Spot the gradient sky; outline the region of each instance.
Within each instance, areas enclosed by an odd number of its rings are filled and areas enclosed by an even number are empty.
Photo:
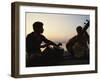
[[[27,12],[26,15],[26,36],[33,31],[32,26],[33,23],[37,21],[40,21],[44,23],[43,29],[44,27],[44,31],[43,35],[50,40],[55,41],[62,42],[66,42],[72,37],[76,35],[76,27],[80,25],[80,26],[84,26],[84,21],[85,23],[86,19],[90,20],[90,19],[89,15],[84,15],[68,14],[53,14],[47,13],[49,14],[45,13],[31,13]],[[89,29],[87,31],[89,34]]]

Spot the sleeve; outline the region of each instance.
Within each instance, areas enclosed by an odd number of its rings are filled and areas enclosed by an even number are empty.
[[[49,43],[51,41],[49,40],[44,36],[42,34],[42,41],[46,43]]]

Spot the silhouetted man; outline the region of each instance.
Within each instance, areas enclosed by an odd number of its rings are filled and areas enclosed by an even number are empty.
[[[33,60],[31,59],[37,56],[41,56],[42,53],[40,49],[41,48],[47,47],[49,45],[53,45],[58,46],[56,44],[49,40],[44,36],[42,34],[44,30],[43,27],[43,23],[38,21],[34,23],[33,24],[33,30],[35,31],[27,35],[26,42],[26,51],[30,60]],[[41,45],[42,42],[46,43],[43,45]]]
[[[88,49],[89,40],[89,36],[85,29],[83,27],[83,30],[81,26],[79,26],[76,28],[77,34],[77,35],[70,39],[66,46],[67,49],[69,53],[70,52],[73,57],[80,57],[84,55],[85,53],[86,57],[89,53],[89,47]]]

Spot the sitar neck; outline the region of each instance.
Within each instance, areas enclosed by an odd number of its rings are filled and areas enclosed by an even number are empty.
[[[86,19],[87,23],[85,23],[85,25],[83,29],[83,31],[86,31],[88,28],[90,24],[88,19],[87,21]]]

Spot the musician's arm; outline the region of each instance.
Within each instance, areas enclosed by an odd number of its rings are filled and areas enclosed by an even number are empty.
[[[52,41],[47,39],[46,37],[42,36],[42,39],[45,44],[46,45],[41,45],[41,47],[46,47],[50,45],[59,46],[57,44]]]

